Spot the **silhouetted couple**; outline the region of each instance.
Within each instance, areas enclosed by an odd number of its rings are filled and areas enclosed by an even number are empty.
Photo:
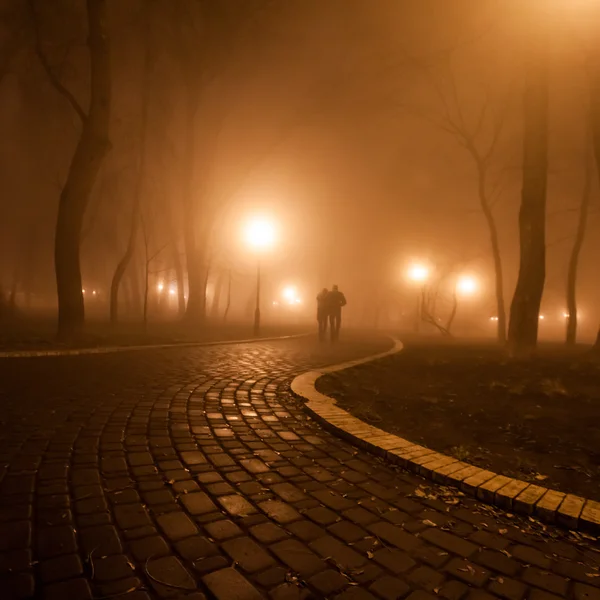
[[[339,333],[341,325],[341,315],[342,309],[347,303],[346,299],[343,293],[339,291],[338,286],[335,284],[329,292],[326,287],[317,295],[317,318],[319,329],[319,340],[324,342],[326,335],[328,323],[329,322],[331,342],[339,340]]]

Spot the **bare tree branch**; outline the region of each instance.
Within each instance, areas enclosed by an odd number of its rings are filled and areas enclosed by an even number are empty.
[[[86,121],[87,115],[75,97],[62,83],[53,70],[41,46],[41,35],[35,5],[35,0],[28,0],[34,27],[35,47],[35,52],[43,68],[47,75],[50,82],[57,92],[63,96],[68,102],[79,117],[82,123]]]

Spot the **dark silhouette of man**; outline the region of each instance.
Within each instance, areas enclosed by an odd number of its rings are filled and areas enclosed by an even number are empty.
[[[327,326],[329,315],[328,310],[327,297],[329,293],[327,289],[328,288],[324,288],[317,296],[317,317],[319,333],[319,340],[324,341],[326,334]]]
[[[331,341],[337,341],[339,338],[339,333],[341,325],[341,317],[342,309],[347,303],[344,293],[340,292],[337,285],[333,285],[332,290],[327,295],[326,300],[329,316]]]

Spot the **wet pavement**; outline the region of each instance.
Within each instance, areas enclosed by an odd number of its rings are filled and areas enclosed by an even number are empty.
[[[302,371],[386,350],[390,343],[383,338],[349,338],[334,349],[309,339],[199,348],[147,350],[101,355],[0,360],[0,599],[45,598],[58,600],[175,598],[232,600],[305,598],[447,600],[504,598],[508,600],[551,600],[555,596],[586,600],[600,600],[600,557],[595,540],[503,514],[390,466],[328,433],[308,418],[288,388],[292,377]]]

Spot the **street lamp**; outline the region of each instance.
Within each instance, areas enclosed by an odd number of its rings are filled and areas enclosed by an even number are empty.
[[[257,254],[257,269],[256,292],[256,303],[254,319],[254,335],[258,336],[260,332],[260,300],[261,274],[260,253],[271,247],[275,241],[275,228],[273,222],[265,218],[254,218],[247,223],[245,229],[245,239],[249,246],[253,248]]]
[[[415,263],[410,266],[407,272],[408,279],[413,282],[421,285],[417,294],[417,299],[415,321],[415,332],[418,333],[420,327],[422,294],[424,289],[425,284],[429,278],[430,273],[428,267],[419,263]]]
[[[478,290],[478,283],[476,279],[470,276],[461,276],[457,281],[456,286],[456,290],[460,295],[467,296],[471,296],[475,294]]]

